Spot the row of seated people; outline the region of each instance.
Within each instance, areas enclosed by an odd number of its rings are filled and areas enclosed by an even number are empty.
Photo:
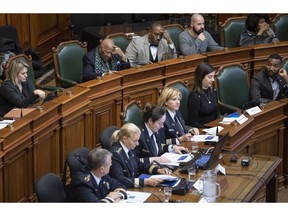
[[[177,44],[174,42],[168,32],[164,30],[163,26],[159,23],[153,23],[150,28],[149,33],[139,38],[132,39],[126,50],[122,50],[113,43],[115,42],[107,42],[106,38],[99,46],[88,53],[84,58],[83,81],[87,81],[101,75],[107,71],[112,71],[125,69],[129,67],[135,67],[139,65],[149,64],[172,58],[177,58],[178,54],[185,55],[189,55],[225,49],[216,43],[208,31],[206,31],[204,25],[205,21],[203,16],[199,14],[193,14],[191,17],[190,27],[182,31],[179,35]],[[245,27],[240,36],[239,42],[239,46],[244,46],[258,44],[277,42],[279,41],[269,25],[269,17],[266,15],[256,14],[252,14],[247,16]],[[175,50],[177,46],[180,50]]]
[[[180,107],[181,93],[178,89],[167,87],[160,94],[157,105],[146,104],[143,112],[142,123],[138,126],[132,123],[127,123],[122,126],[120,130],[116,130],[112,136],[111,146],[108,151],[101,149],[94,149],[89,153],[87,165],[80,171],[72,181],[72,195],[69,199],[82,202],[116,202],[124,198],[123,191],[129,188],[142,188],[146,186],[158,187],[163,180],[156,178],[143,179],[138,177],[143,173],[150,174],[171,174],[171,171],[166,168],[160,168],[155,161],[162,163],[169,162],[166,158],[160,155],[166,152],[174,152],[180,154],[188,149],[181,146],[181,142],[189,141],[194,134],[199,134],[198,127],[187,127],[179,110]],[[194,84],[193,91],[190,93],[188,105],[192,105],[192,108],[198,109],[198,113],[194,111],[189,112],[197,115],[196,119],[201,120],[203,124],[210,122],[218,118],[217,93],[213,88],[215,72],[212,66],[207,63],[202,63],[196,68],[195,80],[200,80]],[[269,57],[266,69],[263,73],[274,75],[274,68],[280,71],[281,60],[280,56],[274,54]],[[278,79],[284,78],[287,85],[288,78],[286,70],[281,70]],[[201,112],[206,110],[205,115]],[[209,106],[214,107],[212,111]],[[278,90],[278,95],[282,94]],[[200,129],[204,125],[199,125]],[[109,188],[108,185],[114,185]]]
[[[114,41],[108,38],[104,39],[100,45],[88,53],[83,58],[83,81],[87,81],[103,75],[105,72],[125,69],[138,64],[158,62],[162,60],[167,53],[171,53],[173,57],[177,57],[174,44],[168,32],[163,31],[163,26],[159,23],[153,23],[149,32],[147,35],[131,41],[127,49],[125,54],[119,47],[115,46]],[[27,77],[27,64],[19,62],[9,66],[8,71],[8,79],[2,84],[1,91],[1,99],[0,103],[3,104],[1,114],[2,116],[14,107],[26,107],[40,97],[42,100],[45,96],[45,93],[40,90],[36,90]],[[200,52],[212,51],[213,49],[209,50],[210,42],[212,43],[211,47],[222,49],[221,47],[214,43],[215,41],[210,37],[208,32],[204,31],[204,18],[199,14],[194,14],[191,18],[190,28],[182,32],[179,37],[180,40],[181,34],[189,34],[191,39],[193,34],[198,35],[197,39],[193,42],[198,43],[205,48]],[[272,79],[278,83],[278,70],[283,64],[272,67],[276,74]],[[252,101],[253,99],[267,96],[260,95],[259,91],[251,96]],[[274,90],[276,85],[280,85],[280,89],[286,83],[282,81],[278,84],[272,84]],[[274,99],[277,97],[273,96],[269,93],[269,99]],[[251,89],[254,89],[254,82],[253,79]],[[186,44],[193,44],[191,41]],[[263,20],[258,22],[263,24]],[[260,89],[259,84],[256,88]],[[272,64],[268,62],[268,65]],[[21,73],[23,77],[20,77]]]

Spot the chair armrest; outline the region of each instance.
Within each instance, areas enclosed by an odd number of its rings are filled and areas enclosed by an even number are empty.
[[[59,79],[63,82],[68,83],[66,84],[74,85],[74,86],[78,84],[77,82],[67,79],[63,78]]]
[[[218,103],[220,107],[221,111],[224,107],[225,108],[229,110],[231,110],[231,112],[239,112],[243,111],[239,108],[232,105],[226,104],[219,101],[218,102]]]

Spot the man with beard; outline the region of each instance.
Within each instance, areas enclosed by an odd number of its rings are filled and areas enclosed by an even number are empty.
[[[143,65],[155,63],[164,60],[173,58],[177,58],[177,54],[176,51],[175,46],[168,32],[164,30],[162,24],[157,22],[153,22],[150,28],[149,33],[139,38],[136,38],[131,41],[126,50],[126,55],[130,62],[132,67],[136,67],[138,65]]]
[[[200,53],[204,53],[209,51],[220,50],[224,49],[223,47],[219,46],[208,32],[204,30],[204,18],[202,15],[198,14],[193,14],[191,17],[190,27],[184,30],[179,36],[179,45],[181,53],[186,56],[187,55],[195,54]]]
[[[277,54],[271,54],[268,58],[266,65],[260,72],[254,75],[251,81],[250,94],[250,98],[252,102],[253,100],[253,105],[259,105],[259,98],[265,98],[269,100],[277,100],[283,97],[288,96],[288,77],[287,72],[283,67],[282,69],[283,64],[281,56]]]
[[[111,39],[106,38],[102,41],[100,45],[89,52],[83,57],[83,81],[86,81],[94,79],[99,76],[103,76],[106,72],[120,71],[119,70],[130,68],[130,64],[122,50],[113,43],[115,42]]]

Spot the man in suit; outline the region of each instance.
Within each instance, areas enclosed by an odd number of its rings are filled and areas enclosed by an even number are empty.
[[[82,202],[102,202],[111,203],[118,202],[122,199],[127,199],[126,187],[114,179],[109,176],[109,171],[112,164],[112,153],[105,149],[94,149],[89,152],[88,156],[87,165],[80,171],[76,174],[75,182],[72,183],[74,188],[74,197],[75,201]]]
[[[269,100],[277,100],[288,96],[288,77],[287,72],[283,67],[282,69],[283,64],[281,55],[276,54],[271,54],[268,58],[266,65],[260,72],[254,75],[251,81],[250,94],[250,98],[254,103],[254,105],[259,105],[260,98],[265,98]]]
[[[161,23],[155,22],[151,26],[149,33],[139,38],[133,39],[128,46],[126,50],[126,55],[130,62],[132,68],[137,65],[141,65],[150,64],[164,60],[177,57],[176,50],[175,46],[168,32],[164,31],[163,27]]]
[[[105,73],[110,72],[117,71],[125,69],[130,68],[130,64],[125,55],[121,49],[121,48],[117,47],[112,39],[106,38],[101,43],[101,44],[86,54],[83,58],[83,81],[88,81],[104,75]]]

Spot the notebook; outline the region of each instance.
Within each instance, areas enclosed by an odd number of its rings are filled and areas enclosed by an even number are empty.
[[[211,153],[203,154],[195,161],[195,165],[199,167],[197,168],[204,169],[210,169],[211,166],[218,160],[220,155],[222,151],[222,149],[226,142],[228,138],[228,134],[230,133],[227,133],[225,134],[219,138],[219,140],[214,147]]]

